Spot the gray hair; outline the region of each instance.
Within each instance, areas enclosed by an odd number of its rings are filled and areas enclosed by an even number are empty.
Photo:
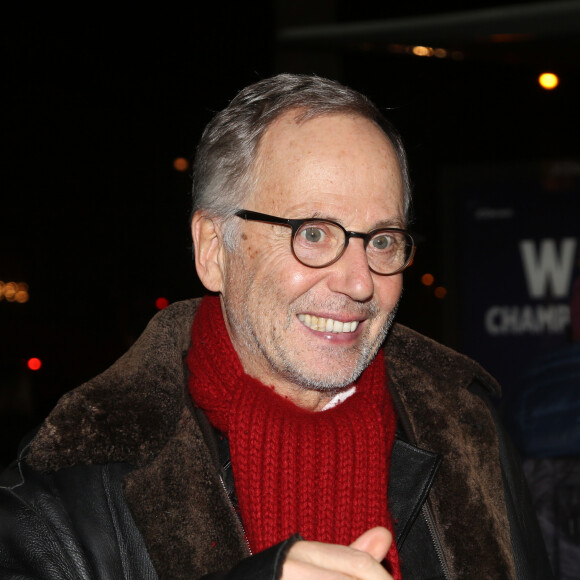
[[[193,169],[193,197],[192,214],[201,209],[225,224],[243,204],[254,185],[254,167],[261,138],[272,123],[284,114],[292,110],[297,110],[297,122],[303,122],[320,116],[340,113],[356,115],[368,119],[383,131],[394,147],[402,174],[405,218],[409,217],[411,198],[411,189],[406,154],[398,132],[369,99],[360,93],[331,80],[311,75],[282,74],[257,82],[241,90],[225,109],[215,115],[205,129],[197,149]],[[224,239],[227,248],[231,249],[235,230],[230,227],[224,227]]]

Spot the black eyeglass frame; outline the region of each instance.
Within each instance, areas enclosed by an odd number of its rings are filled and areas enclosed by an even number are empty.
[[[403,234],[407,242],[407,246],[411,248],[405,264],[400,268],[393,272],[385,273],[375,271],[369,264],[369,269],[378,275],[385,276],[391,276],[399,273],[403,271],[411,265],[416,251],[416,247],[413,237],[407,230],[399,228],[378,228],[367,233],[351,231],[346,230],[342,225],[331,220],[314,218],[296,219],[291,219],[283,218],[249,210],[241,209],[235,212],[235,216],[239,217],[247,221],[254,221],[292,227],[292,236],[290,242],[292,252],[295,258],[305,266],[318,269],[330,266],[341,258],[348,246],[350,238],[359,238],[363,240],[363,245],[366,254],[367,245],[374,236],[380,232],[397,232]],[[328,223],[336,226],[344,232],[345,240],[344,245],[340,253],[333,259],[329,262],[323,265],[317,266],[306,264],[295,254],[293,241],[298,231],[304,224],[310,222],[319,222]]]

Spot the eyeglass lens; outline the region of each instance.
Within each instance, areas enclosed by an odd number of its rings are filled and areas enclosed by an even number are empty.
[[[346,239],[344,230],[335,224],[322,221],[311,221],[303,224],[296,232],[293,239],[293,251],[298,260],[306,265],[314,267],[322,267],[331,263],[341,255],[345,246]],[[413,247],[404,233],[390,230],[380,230],[368,241],[366,252],[369,265],[374,271],[384,274],[394,273],[405,266]]]

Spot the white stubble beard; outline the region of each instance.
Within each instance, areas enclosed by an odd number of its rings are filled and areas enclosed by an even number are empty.
[[[236,336],[241,339],[246,353],[250,356],[261,357],[267,361],[272,375],[278,375],[303,390],[322,392],[341,391],[353,384],[373,360],[392,326],[400,301],[400,297],[395,306],[391,311],[376,338],[372,342],[364,335],[360,344],[352,347],[357,353],[355,365],[351,368],[350,364],[337,361],[337,372],[331,376],[314,376],[310,363],[302,363],[289,357],[282,341],[279,340],[275,328],[271,330],[270,337],[273,353],[263,344],[255,331],[253,320],[257,317],[248,310],[248,302],[243,302],[243,315],[241,321],[230,306],[225,302],[225,309],[231,326],[235,327]],[[301,300],[299,305],[294,305],[288,312],[283,331],[288,331],[299,313],[316,310],[312,300]],[[380,314],[378,308],[374,303],[366,305],[355,302],[358,311],[365,316],[367,325]],[[341,305],[325,302],[325,308],[339,312],[347,301],[340,300]],[[260,309],[258,315],[266,321],[271,314],[266,307]],[[352,313],[352,301],[348,301],[349,309]]]

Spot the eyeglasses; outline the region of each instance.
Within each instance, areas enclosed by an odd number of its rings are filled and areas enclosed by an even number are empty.
[[[245,220],[286,226],[292,229],[291,245],[293,254],[300,263],[313,268],[321,268],[331,265],[341,257],[347,248],[350,238],[362,238],[369,267],[375,273],[381,275],[393,275],[403,271],[411,264],[416,249],[411,235],[405,230],[398,228],[380,228],[367,233],[348,231],[338,223],[328,220],[312,218],[306,219],[287,219],[242,209],[237,211],[235,215]]]

